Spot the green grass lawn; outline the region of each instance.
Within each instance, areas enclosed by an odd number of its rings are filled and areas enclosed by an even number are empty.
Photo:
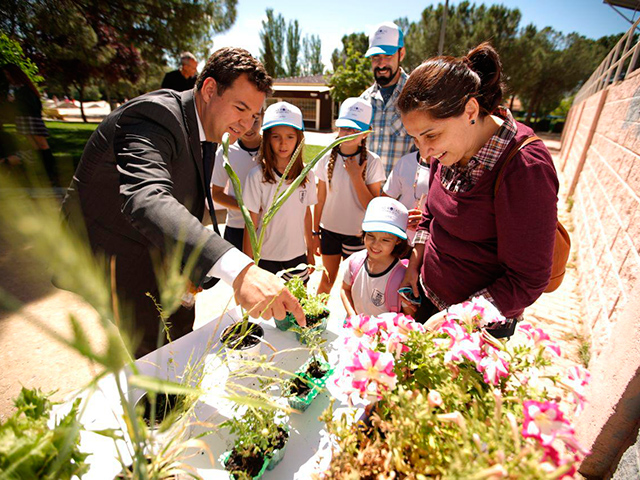
[[[99,124],[95,123],[86,123],[51,121],[47,121],[46,125],[50,133],[49,144],[57,161],[62,185],[65,186],[69,184],[77,165],[80,160],[84,147],[90,136]],[[24,169],[28,171],[26,176],[34,175],[36,185],[47,180],[41,165],[40,161],[37,157],[32,165],[25,165]],[[322,150],[323,146],[306,145],[304,152],[304,161],[308,162],[318,153]],[[5,125],[5,130],[9,133],[14,134],[21,148],[28,149],[29,147],[25,139],[15,133],[15,125]],[[28,184],[27,179],[17,179],[22,184]]]

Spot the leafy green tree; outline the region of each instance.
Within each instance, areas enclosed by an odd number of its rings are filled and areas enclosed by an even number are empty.
[[[365,33],[360,32],[358,33],[352,33],[348,35],[344,35],[341,40],[343,45],[342,50],[336,49],[333,51],[331,60],[333,69],[336,72],[339,66],[344,66],[347,59],[347,52],[349,46],[363,57],[367,51],[369,42],[368,37]]]
[[[140,48],[146,43],[155,46],[149,53],[149,60],[164,64],[164,56],[176,57],[182,50],[205,51],[212,42],[215,34],[226,30],[232,26],[235,21],[237,0],[201,0],[197,2],[182,0],[147,0],[133,3],[125,0],[115,0],[107,2],[98,2],[91,0],[22,0],[18,2],[9,2],[9,7],[0,9],[0,29],[19,41],[24,47],[38,40],[39,32],[34,17],[41,16],[43,11],[47,12],[50,23],[64,23],[69,17],[79,15],[90,27],[104,26],[112,28],[122,43]],[[26,51],[31,56],[37,52]]]
[[[287,50],[286,55],[286,64],[287,68],[286,75],[292,77],[296,77],[300,75],[301,69],[300,63],[301,37],[301,31],[299,25],[298,20],[294,20],[289,22],[287,30],[286,41]]]
[[[275,16],[273,9],[269,8],[266,11],[267,19],[262,21],[263,28],[260,32],[260,37],[262,44],[261,55],[260,59],[268,73],[275,78],[283,76],[286,72],[282,66],[283,62],[285,35],[285,20],[281,14]]]
[[[328,82],[329,86],[333,87],[331,91],[332,98],[339,103],[350,97],[358,96],[372,84],[374,80],[369,61],[361,52],[356,50],[351,44],[347,44],[346,49],[346,57],[343,65],[339,65],[331,76]]]
[[[304,62],[303,71],[304,75],[315,75],[322,74],[324,70],[324,66],[321,57],[321,38],[317,35],[308,35],[303,39],[304,57]]]
[[[87,86],[98,82],[108,92],[113,84],[125,82],[134,84],[144,64],[166,65],[166,57],[176,57],[183,50],[206,52],[215,34],[229,28],[235,21],[237,0],[202,0],[195,2],[184,0],[147,0],[133,3],[122,0],[99,2],[91,0],[25,0],[14,2],[2,0],[3,5],[0,9],[0,29],[23,47],[25,54],[37,64],[48,83],[68,93],[70,86],[78,90],[80,97]]]
[[[39,83],[44,79],[38,73],[38,69],[35,63],[25,56],[22,48],[18,42],[9,38],[5,33],[0,32],[0,65],[12,63],[20,67],[35,84]]]

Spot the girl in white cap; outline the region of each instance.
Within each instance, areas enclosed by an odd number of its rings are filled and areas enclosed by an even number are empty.
[[[341,292],[341,297],[348,316],[360,314],[369,315],[376,315],[387,312],[397,312],[401,310],[406,314],[412,314],[416,310],[402,300],[398,291],[404,277],[408,262],[401,259],[408,250],[408,245],[406,232],[408,217],[408,212],[405,206],[397,200],[387,197],[380,197],[372,200],[368,205],[362,226],[365,250],[353,254],[347,260],[349,267],[345,270]]]
[[[259,156],[259,164],[249,172],[243,197],[246,206],[250,212],[252,220],[256,226],[272,203],[277,186],[295,151],[304,138],[302,113],[299,108],[286,102],[278,102],[267,108],[264,115],[263,131],[263,139]],[[312,240],[312,216],[310,206],[317,202],[314,173],[311,171],[290,197],[286,200],[267,226],[262,247],[259,266],[273,273],[293,268],[300,264],[314,264],[314,257],[310,247]],[[286,183],[298,177],[303,168],[302,150],[287,174]],[[283,277],[285,281],[296,275],[306,282],[309,276],[308,268],[285,273]],[[252,250],[248,234],[245,230],[244,241],[244,252],[252,256]],[[286,185],[279,192],[286,191]]]
[[[341,259],[363,249],[360,226],[369,202],[380,195],[381,186],[385,179],[384,169],[378,156],[367,149],[366,144],[367,133],[363,133],[354,139],[340,144],[318,162],[315,171],[318,181],[317,190],[318,202],[314,210],[314,247],[317,254],[321,254],[325,269],[317,293],[329,293],[338,274]],[[336,125],[339,129],[338,136],[342,137],[369,130],[372,116],[372,108],[369,102],[360,98],[348,98],[342,103]]]

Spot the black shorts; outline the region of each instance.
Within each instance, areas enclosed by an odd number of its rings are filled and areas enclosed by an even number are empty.
[[[362,250],[364,247],[362,236],[347,235],[336,233],[320,227],[321,235],[320,241],[321,247],[321,253],[324,255],[342,255],[343,258],[346,258],[352,254]]]
[[[244,228],[238,228],[226,226],[225,229],[223,238],[226,240],[239,250],[242,251],[243,249],[243,244]]]
[[[263,269],[275,274],[283,270],[293,268],[300,264],[307,264],[307,255],[300,255],[300,256],[290,260],[284,261],[260,260],[258,266]],[[292,278],[294,276],[299,276],[306,285],[310,275],[309,268],[291,271],[284,273],[282,277],[285,282]]]

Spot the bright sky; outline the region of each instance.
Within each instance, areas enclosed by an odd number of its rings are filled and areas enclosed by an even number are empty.
[[[303,36],[307,34],[319,35],[322,41],[322,60],[327,67],[331,67],[330,57],[334,49],[341,47],[341,39],[343,35],[355,32],[369,32],[382,22],[406,16],[410,21],[417,21],[425,7],[440,2],[411,0],[371,0],[363,1],[325,0],[317,1],[314,7],[312,2],[297,0],[282,0],[268,2],[264,0],[238,0],[238,16],[232,29],[214,38],[214,49],[226,46],[235,46],[245,48],[258,58],[261,46],[259,35],[266,8],[273,7],[275,13],[281,13],[287,22],[298,19]],[[575,31],[590,38],[594,38],[626,31],[631,25],[611,7],[600,0],[510,0],[488,1],[475,0],[476,5],[498,3],[511,8],[519,8],[522,14],[521,27],[531,23],[540,28],[550,26],[564,33]],[[620,9],[627,17],[636,20],[640,14],[627,9]],[[450,0],[450,5],[457,5],[461,0]]]

